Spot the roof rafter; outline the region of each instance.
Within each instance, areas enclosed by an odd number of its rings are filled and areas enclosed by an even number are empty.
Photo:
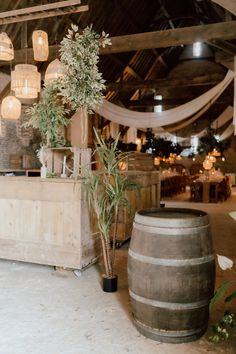
[[[199,76],[190,78],[191,77],[186,77],[175,79],[161,79],[142,81],[137,81],[131,80],[133,81],[122,82],[106,83],[106,90],[123,91],[128,91],[142,89],[150,89],[159,88],[157,89],[172,87],[184,87],[197,86],[214,85],[219,83],[223,79],[223,75],[217,74],[213,74],[203,75]]]
[[[56,16],[62,16],[67,14],[88,11],[88,5],[77,6],[81,4],[81,0],[68,0],[64,1],[60,1],[44,5],[40,5],[26,8],[2,12],[0,14],[0,25],[4,25],[14,23],[33,20],[38,19],[51,17]]]

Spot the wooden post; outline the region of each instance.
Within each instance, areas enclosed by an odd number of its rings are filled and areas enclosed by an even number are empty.
[[[71,145],[73,147],[83,148],[83,149],[88,147],[88,114],[86,109],[81,108],[75,113],[71,119],[70,129],[70,133]]]

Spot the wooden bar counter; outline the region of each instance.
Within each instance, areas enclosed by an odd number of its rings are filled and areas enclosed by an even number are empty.
[[[81,182],[68,179],[43,179],[39,177],[6,177],[0,176],[0,258],[72,268],[81,269],[95,260],[97,254],[96,249],[95,235],[91,236],[93,227],[90,220],[87,206],[82,197]]]
[[[29,262],[68,268],[80,269],[95,261],[99,253],[98,233],[96,231],[96,223],[94,217],[88,210],[87,204],[83,199],[82,182],[67,178],[47,178],[19,176],[0,176],[0,258],[5,259]],[[118,241],[124,241],[131,236],[133,217],[136,210],[143,208],[158,207],[160,199],[159,172],[128,171],[124,174],[138,182],[140,186],[139,190],[126,192],[133,211],[130,216],[125,209],[120,211],[118,229]]]

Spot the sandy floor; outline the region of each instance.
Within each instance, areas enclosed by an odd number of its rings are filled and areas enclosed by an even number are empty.
[[[100,271],[99,266],[93,266],[76,275],[72,270],[56,271],[52,267],[0,260],[0,278],[1,282],[0,301],[0,329],[1,333],[0,348],[0,354],[82,354],[89,353],[106,354],[110,353],[119,354],[127,353],[140,354],[192,354],[213,353],[236,354],[236,337],[216,346],[207,340],[211,323],[216,320],[222,309],[220,305],[212,312],[208,332],[200,340],[185,344],[164,344],[149,339],[138,333],[132,322],[126,271],[128,244],[117,250],[118,259],[117,266],[119,277],[119,289],[117,293],[109,294],[102,292],[100,284]],[[233,195],[229,201],[225,203],[204,205],[205,204],[189,204],[185,195],[174,200],[165,201],[167,206],[190,207],[208,211],[211,217],[212,231],[216,253],[223,254],[234,259],[236,265],[236,222],[227,213],[236,210],[236,195]],[[217,284],[232,274],[224,272],[217,268]],[[236,313],[236,300],[233,308]]]

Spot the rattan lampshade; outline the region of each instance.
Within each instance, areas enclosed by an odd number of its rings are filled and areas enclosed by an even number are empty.
[[[15,96],[9,95],[10,96],[6,96],[2,101],[1,108],[1,114],[2,118],[6,119],[10,119],[15,120],[19,118],[21,114],[21,103]]]
[[[1,32],[3,33],[0,33],[0,60],[9,61],[13,59],[14,57],[14,52],[13,45],[10,39],[6,33],[5,32]]]
[[[19,64],[15,66],[15,70],[11,72],[11,88],[15,93],[16,97],[30,99],[37,98],[39,91],[40,93],[41,83],[41,76],[39,72],[38,73],[37,68],[35,65],[27,64]]]
[[[35,30],[32,35],[33,49],[34,56],[34,60],[39,61],[46,61],[48,58],[49,53],[48,42],[48,36],[46,32],[41,30]]]
[[[65,74],[65,69],[63,65],[60,61],[59,59],[56,59],[52,61],[48,66],[45,73],[45,82],[50,82],[54,80],[60,78],[58,77],[63,77]]]

